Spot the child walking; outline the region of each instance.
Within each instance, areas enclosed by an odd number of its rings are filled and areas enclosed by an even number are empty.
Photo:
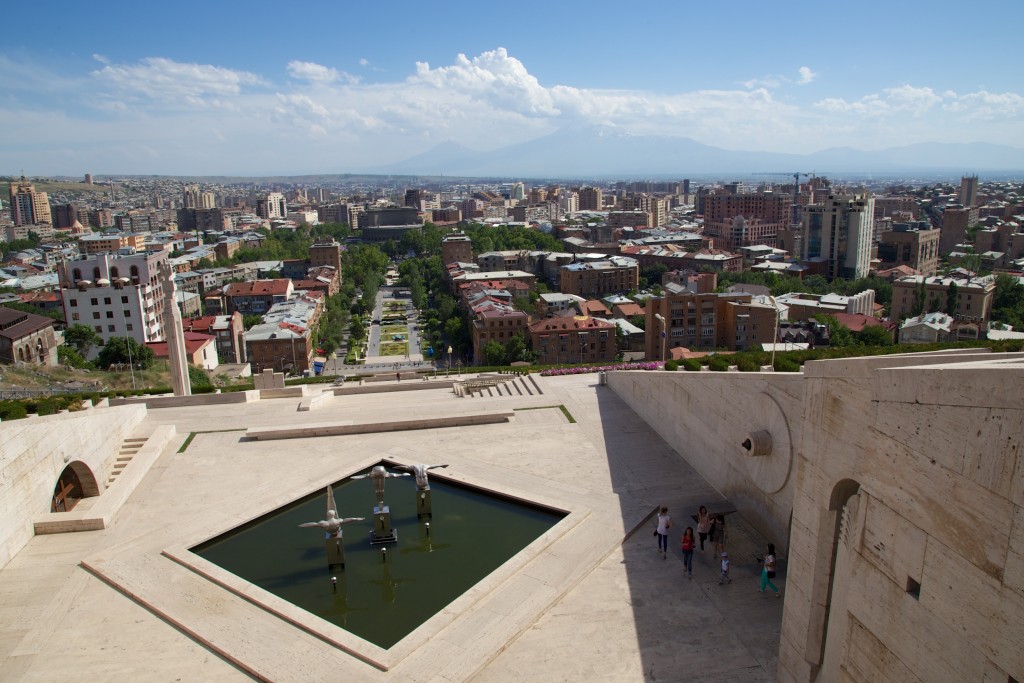
[[[688,578],[692,580],[692,563],[695,545],[694,533],[692,527],[687,527],[682,538],[681,547],[685,569],[687,570]]]
[[[730,565],[729,557],[727,552],[723,552],[721,555],[721,569],[719,585],[731,583],[731,579],[729,575]]]

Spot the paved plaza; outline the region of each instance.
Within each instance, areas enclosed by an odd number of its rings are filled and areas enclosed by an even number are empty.
[[[732,507],[594,374],[537,379],[543,394],[459,397],[448,388],[335,396],[318,410],[298,411],[298,398],[280,398],[241,404],[151,409],[137,432],[140,437],[162,425],[174,425],[178,433],[106,530],[34,537],[0,573],[0,680],[166,680],[551,681],[774,681],[784,598],[758,593],[756,555],[765,542],[736,514],[729,515],[733,583],[719,586],[717,558],[696,552],[693,580],[686,579],[678,547],[681,533],[700,504],[725,511]],[[443,475],[569,511],[565,520],[387,652],[355,645],[349,635],[274,611],[242,587],[232,592],[180,562],[189,547],[384,458],[405,463],[449,463]],[[246,428],[355,423],[484,413],[511,410],[513,418],[500,424],[266,441],[245,439]],[[656,552],[651,513],[665,503],[674,519],[668,558]],[[786,592],[785,571],[775,581]],[[178,452],[190,433],[196,433],[184,451]]]

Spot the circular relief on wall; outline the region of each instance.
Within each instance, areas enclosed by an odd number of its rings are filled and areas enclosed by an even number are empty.
[[[759,399],[747,413],[746,428],[738,440],[737,451],[745,462],[748,474],[753,483],[764,492],[770,494],[775,493],[782,489],[788,480],[792,463],[792,440],[787,420],[783,411],[775,399],[763,391]]]

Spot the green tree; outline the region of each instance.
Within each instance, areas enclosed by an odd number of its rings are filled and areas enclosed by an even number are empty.
[[[497,340],[491,340],[485,344],[483,349],[484,361],[487,365],[496,366],[507,365],[506,354],[506,346]]]
[[[845,347],[858,345],[858,341],[849,328],[838,321],[834,316],[828,315],[818,315],[814,318],[827,326],[829,330],[829,345],[833,347]]]
[[[531,362],[535,359],[535,355],[530,348],[526,341],[525,337],[522,333],[518,333],[505,344],[505,361],[507,365],[516,362]]]
[[[358,317],[353,317],[350,326],[350,333],[353,338],[358,339],[362,339],[366,333],[362,320]]]
[[[258,314],[243,314],[243,326],[245,330],[249,330],[254,326],[260,324],[262,317]]]
[[[958,309],[958,286],[955,281],[951,281],[947,290],[945,311],[950,317],[955,317]]]
[[[102,343],[102,337],[90,326],[79,324],[73,324],[64,333],[65,343],[73,346],[79,355],[86,358],[93,347],[98,346]]]
[[[152,366],[154,359],[154,353],[150,348],[143,345],[132,338],[124,337],[115,337],[107,341],[97,356],[96,365],[104,370],[115,364],[131,364],[137,368],[146,369]]]
[[[867,325],[859,332],[855,333],[855,337],[860,344],[866,346],[889,346],[893,344],[893,334],[882,325]]]
[[[927,293],[926,286],[923,278],[916,289],[915,289],[913,297],[913,304],[911,310],[911,317],[917,317],[924,313],[925,309],[925,304]]]

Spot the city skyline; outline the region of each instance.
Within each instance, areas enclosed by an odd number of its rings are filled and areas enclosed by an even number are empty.
[[[646,2],[629,14],[613,3],[588,3],[587,10],[527,2],[495,10],[457,2],[435,10],[389,5],[390,14],[368,6],[324,6],[285,21],[270,3],[248,4],[244,10],[184,3],[171,15],[123,2],[88,8],[62,2],[52,18],[76,27],[76,34],[115,37],[88,43],[54,42],[53,22],[23,20],[36,10],[18,5],[7,11],[12,31],[0,53],[5,93],[0,98],[0,173],[43,175],[117,174],[238,175],[369,172],[413,158],[447,142],[483,152],[586,127],[635,136],[684,137],[725,149],[807,154],[838,146],[870,151],[919,143],[988,143],[1020,147],[1024,137],[1024,92],[1016,66],[1012,31],[1024,8],[983,1],[964,17],[959,4],[947,2],[914,8],[862,2],[857,13],[818,5],[775,13],[748,2],[722,8]],[[969,47],[972,36],[985,41],[984,55]]]

